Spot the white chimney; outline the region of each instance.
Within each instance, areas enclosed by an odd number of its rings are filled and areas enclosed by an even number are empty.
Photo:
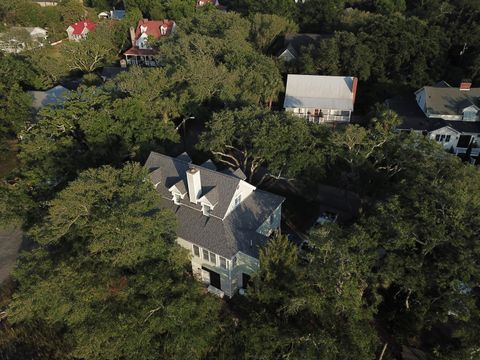
[[[202,188],[201,183],[200,171],[198,169],[194,168],[190,168],[186,173],[187,177],[187,182],[190,201],[191,202],[195,204],[197,204],[198,199],[201,197]]]

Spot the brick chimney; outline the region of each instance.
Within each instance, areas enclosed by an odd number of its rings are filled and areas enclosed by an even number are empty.
[[[131,41],[132,47],[136,47],[136,43],[135,42],[136,38],[135,33],[135,29],[133,27],[129,27],[131,28],[129,29]]]
[[[472,88],[471,87],[472,84],[470,80],[462,80],[462,82],[460,84],[459,90],[462,91],[468,91]]]
[[[353,103],[355,103],[356,96],[358,83],[358,78],[354,77],[353,79],[352,88],[353,99]]]
[[[197,204],[197,202],[201,196],[202,190],[201,179],[199,170],[195,168],[191,168],[186,171],[187,179],[187,183],[190,202]]]

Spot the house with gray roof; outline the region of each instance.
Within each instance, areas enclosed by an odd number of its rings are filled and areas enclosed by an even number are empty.
[[[354,77],[332,76],[304,75],[288,74],[284,104],[285,110],[314,123],[346,123],[350,122],[351,114],[354,108],[358,80]]]
[[[293,62],[298,59],[304,50],[310,46],[318,46],[321,41],[331,38],[331,35],[308,33],[288,33],[277,38],[270,47],[268,51],[270,54],[274,55],[279,59],[288,63]]]
[[[201,165],[193,164],[188,154],[184,153],[175,158],[157,153],[151,152],[145,164],[149,172],[149,178],[161,196],[160,207],[171,209],[177,218],[177,243],[189,251],[191,255],[192,272],[200,280],[205,283],[212,292],[230,297],[238,290],[245,287],[251,274],[259,268],[259,249],[268,242],[270,235],[280,229],[282,197],[259,189],[245,181],[243,172],[231,169],[219,172],[212,161],[208,161]]]
[[[70,90],[60,85],[54,87],[45,91],[29,91],[29,93],[32,97],[32,107],[35,112],[37,112],[44,107],[52,107],[56,106],[64,101]]]
[[[436,141],[443,146],[445,150],[451,151],[456,154],[467,154],[477,157],[480,153],[480,88],[472,88],[470,82],[462,82],[459,87],[453,87],[444,81],[442,81],[432,86],[426,86],[418,90],[410,96],[401,96],[387,100],[387,105],[399,115],[403,121],[397,128],[403,131],[415,131],[423,134]]]

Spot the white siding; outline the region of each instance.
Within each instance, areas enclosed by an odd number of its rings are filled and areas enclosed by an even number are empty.
[[[203,248],[199,246],[200,256],[198,257],[193,254],[193,246],[194,244],[188,241],[181,238],[177,238],[177,243],[184,248],[188,250],[191,256],[192,271],[194,275],[197,279],[201,280],[202,266],[215,272],[220,275],[221,289],[227,296],[231,297],[233,294],[232,288],[231,273],[230,275],[231,264],[230,259],[226,259],[227,261],[227,269],[223,269],[220,265],[220,255],[216,254],[216,263],[215,265],[211,262],[203,259]],[[207,248],[206,250],[210,252]]]
[[[232,198],[228,208],[225,214],[224,218],[226,218],[235,207],[235,200],[240,193],[241,195],[241,201],[244,201],[247,197],[251,195],[252,193],[256,188],[252,185],[242,180],[240,180],[239,185],[236,190],[233,197]]]
[[[424,113],[427,114],[426,107],[426,101],[425,94],[425,90],[422,88],[415,93],[417,103]]]
[[[232,270],[232,290],[235,291],[244,286],[242,283],[242,274],[244,273],[250,275],[258,271],[260,265],[259,260],[255,258],[245,254],[239,251],[236,255],[237,261],[237,265]]]
[[[444,150],[449,150],[453,147],[455,147],[458,141],[459,137],[460,134],[456,132],[452,129],[449,127],[445,127],[432,131],[429,135],[429,136],[432,140],[436,141],[436,139],[437,135],[442,136],[450,136],[450,140],[447,142],[448,141],[437,142],[443,145]]]

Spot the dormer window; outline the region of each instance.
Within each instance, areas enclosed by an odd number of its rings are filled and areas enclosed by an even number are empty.
[[[166,35],[167,33],[167,27],[163,25],[160,27],[161,33],[161,35]]]
[[[203,215],[208,216],[210,216],[212,211],[212,209],[209,205],[205,204],[202,204],[202,209]]]
[[[173,197],[174,204],[179,205],[180,205],[181,195],[175,193],[174,192]]]

